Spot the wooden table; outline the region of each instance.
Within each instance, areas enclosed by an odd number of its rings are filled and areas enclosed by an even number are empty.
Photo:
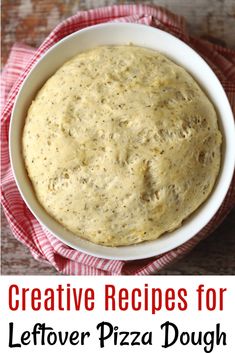
[[[87,0],[76,1],[72,0],[63,1],[37,0],[18,0],[14,1],[2,0],[2,64],[6,62],[12,44],[18,41],[37,47],[51,30],[63,19],[73,14],[77,11],[109,4],[134,2],[132,1],[98,0],[97,1]],[[211,1],[205,0],[190,1],[186,0],[155,0],[153,1],[141,1],[167,7],[170,10],[185,17],[191,34],[198,36],[235,49],[235,0],[215,0]],[[208,239],[201,243],[187,256],[160,273],[163,274],[235,274],[235,209],[223,223]],[[56,274],[56,270],[48,265],[35,261],[25,247],[15,240],[9,228],[4,215],[2,215],[2,274],[7,275],[44,275]]]

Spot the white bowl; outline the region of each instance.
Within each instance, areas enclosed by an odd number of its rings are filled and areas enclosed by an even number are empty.
[[[170,250],[186,242],[196,234],[209,222],[220,206],[228,190],[232,177],[235,161],[235,134],[233,116],[227,97],[219,81],[213,72],[203,59],[192,49],[183,42],[168,33],[145,25],[118,23],[108,23],[94,26],[81,30],[66,37],[51,48],[47,52],[30,71],[19,92],[13,109],[10,128],[10,155],[12,167],[18,187],[22,196],[29,208],[41,224],[63,242],[78,250],[103,258],[129,260],[152,257]],[[22,131],[27,111],[36,93],[48,78],[66,61],[78,53],[97,46],[110,44],[117,45],[131,43],[156,50],[161,52],[186,69],[199,83],[216,107],[219,119],[219,123],[223,136],[222,161],[220,173],[212,193],[205,203],[185,221],[180,228],[155,240],[133,245],[114,248],[97,245],[77,237],[63,227],[48,215],[39,203],[36,198],[26,171],[21,151]]]

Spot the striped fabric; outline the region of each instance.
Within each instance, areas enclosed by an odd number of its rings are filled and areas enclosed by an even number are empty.
[[[107,7],[86,11],[82,11],[64,21],[56,27],[37,50],[20,44],[14,45],[2,74],[2,97],[1,138],[2,146],[1,153],[2,175],[2,206],[14,236],[21,242],[28,247],[35,259],[49,263],[63,274],[86,275],[146,275],[156,273],[161,269],[186,254],[197,244],[215,230],[235,204],[235,182],[234,178],[223,204],[215,216],[203,230],[192,239],[179,247],[160,256],[148,259],[135,261],[113,261],[94,257],[75,250],[65,245],[41,226],[28,209],[21,197],[16,186],[10,166],[8,146],[8,131],[13,103],[21,85],[30,69],[51,46],[69,34],[85,27],[109,21],[131,22],[140,23],[159,28],[171,33],[186,42],[198,52],[210,65],[220,80],[225,89],[233,109],[235,112],[235,53],[231,50],[189,36],[183,18],[175,15],[162,8],[143,5],[120,5]]]

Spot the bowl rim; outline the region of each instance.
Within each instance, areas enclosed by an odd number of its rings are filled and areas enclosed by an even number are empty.
[[[48,49],[32,66],[24,80],[16,96],[13,107],[10,121],[9,132],[9,150],[11,167],[19,191],[24,201],[39,223],[57,238],[65,244],[70,246],[75,249],[87,254],[101,258],[116,260],[136,260],[158,256],[166,252],[174,249],[191,239],[201,230],[207,225],[216,213],[221,205],[226,195],[233,176],[233,172],[235,164],[235,156],[229,156],[228,153],[233,146],[235,151],[235,126],[230,132],[224,129],[223,134],[224,143],[226,143],[226,149],[224,153],[223,169],[225,169],[225,161],[227,170],[222,183],[219,179],[221,175],[217,176],[216,184],[208,198],[202,205],[206,205],[218,189],[218,182],[219,180],[220,191],[217,195],[217,202],[210,207],[210,213],[207,209],[207,214],[199,211],[202,209],[201,205],[198,210],[194,211],[193,214],[202,213],[199,223],[199,218],[196,226],[189,236],[185,233],[174,240],[168,242],[168,245],[163,246],[159,252],[157,248],[149,246],[148,255],[144,252],[142,255],[141,249],[146,248],[146,244],[151,244],[157,242],[159,238],[154,240],[120,247],[108,247],[98,244],[94,244],[87,240],[79,238],[79,245],[65,238],[59,234],[39,216],[34,207],[25,195],[22,186],[22,182],[18,176],[18,173],[15,167],[14,146],[13,132],[14,128],[14,124],[17,114],[17,107],[24,91],[26,84],[30,79],[33,72],[47,57],[52,52],[58,47],[63,45],[63,43],[85,32],[90,32],[105,28],[107,29],[124,27],[129,28],[137,27],[160,33],[164,33],[164,36],[168,37],[177,42],[199,59],[214,78],[217,85],[223,92],[223,101],[226,106],[228,114],[227,119],[233,120],[233,114],[230,105],[222,85],[213,71],[203,58],[193,49],[188,45],[178,38],[169,33],[154,27],[133,23],[126,23],[117,22],[113,23],[104,23],[87,27],[79,30],[67,36],[60,40]],[[127,249],[134,248],[140,248],[139,255],[134,255],[125,250],[125,255],[115,254],[116,249]],[[182,226],[169,234],[181,233]],[[225,121],[221,114],[218,114],[218,120]],[[87,242],[90,243],[90,250],[87,250]],[[231,138],[232,134],[234,137],[234,142]],[[105,253],[108,248],[109,254]],[[49,215],[52,220],[54,219]],[[230,147],[228,152],[228,146]]]

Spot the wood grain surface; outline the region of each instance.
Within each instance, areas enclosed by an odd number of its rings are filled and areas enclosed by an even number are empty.
[[[65,18],[74,14],[79,10],[120,3],[132,3],[135,1],[97,0],[98,1],[86,0],[77,1],[71,0],[59,0],[55,1],[43,0],[2,0],[2,64],[6,62],[11,46],[16,42],[22,42],[37,47],[57,24]],[[199,37],[208,39],[225,46],[235,49],[235,0],[230,0],[155,0],[151,1],[142,1],[142,3],[153,4],[163,6],[176,13],[185,17],[190,33]],[[169,274],[235,274],[235,209],[217,230],[207,239],[198,245],[190,254],[159,273],[160,275]],[[57,274],[56,269],[45,263],[40,263],[34,260],[27,248],[14,239],[5,217],[2,212],[1,261],[1,274],[6,275],[48,275]]]

